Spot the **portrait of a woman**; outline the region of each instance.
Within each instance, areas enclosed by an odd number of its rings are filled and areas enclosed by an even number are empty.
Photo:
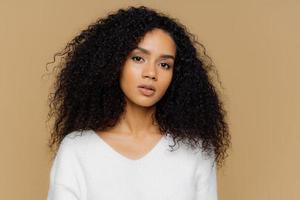
[[[221,167],[230,143],[230,136],[222,101],[209,73],[213,66],[209,61],[209,56],[198,48],[203,47],[180,21],[154,9],[144,6],[132,7],[115,11],[91,24],[70,41],[62,52],[56,53],[64,58],[59,66],[53,91],[49,96],[49,118],[55,119],[48,146],[54,150],[48,194],[48,200],[217,200],[217,166]]]

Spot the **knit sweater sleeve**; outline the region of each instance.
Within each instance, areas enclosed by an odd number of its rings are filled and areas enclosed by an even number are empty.
[[[209,160],[201,160],[198,165],[198,167],[196,173],[197,182],[196,183],[196,200],[216,200],[218,199],[217,194],[217,187],[216,164],[212,158],[207,159]]]
[[[78,181],[76,178],[77,176],[77,169],[76,156],[72,147],[72,142],[69,138],[65,137],[62,141],[56,155],[51,168],[50,173],[50,180],[48,192],[47,200],[80,200],[80,193]]]

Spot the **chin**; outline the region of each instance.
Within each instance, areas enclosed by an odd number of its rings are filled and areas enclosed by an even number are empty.
[[[141,107],[154,107],[156,105],[157,101],[158,100],[150,99],[145,99],[141,98],[137,99],[132,99],[126,98],[128,102],[131,102],[129,103],[134,104]]]
[[[145,101],[141,100],[135,103],[135,104],[142,107],[149,107],[147,108],[154,107],[155,106],[157,101],[149,101],[143,100]]]

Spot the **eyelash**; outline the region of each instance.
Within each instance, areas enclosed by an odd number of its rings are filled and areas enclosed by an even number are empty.
[[[138,56],[133,56],[131,59],[135,61],[134,58],[141,58],[144,59],[142,57]],[[169,67],[165,68],[168,69],[172,67],[168,64],[166,63],[162,63],[165,64]]]

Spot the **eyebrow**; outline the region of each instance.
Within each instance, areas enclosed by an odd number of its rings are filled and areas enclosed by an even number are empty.
[[[139,50],[146,54],[150,55],[151,54],[150,51],[141,47],[137,47],[137,48],[133,50]],[[163,58],[170,58],[174,60],[175,60],[175,57],[171,55],[165,54],[161,54],[160,57]]]

